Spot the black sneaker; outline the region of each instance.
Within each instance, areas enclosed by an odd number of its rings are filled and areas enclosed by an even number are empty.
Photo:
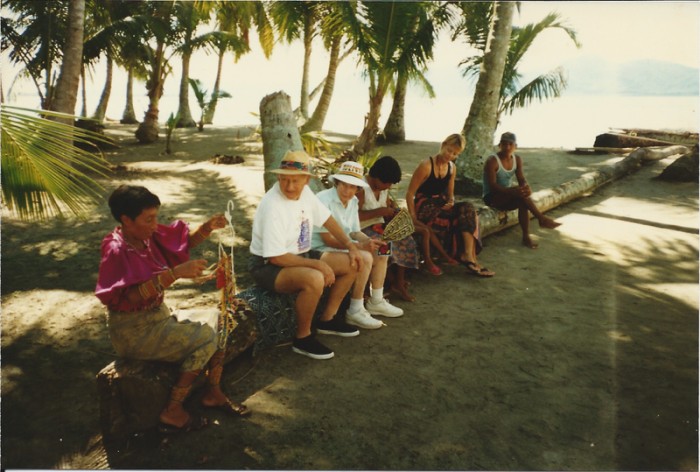
[[[353,337],[360,334],[359,330],[355,327],[348,324],[343,321],[336,315],[335,317],[327,321],[318,320],[316,327],[318,333],[323,334],[335,335],[345,337]]]
[[[310,357],[310,358],[322,360],[323,359],[329,359],[334,356],[334,352],[316,340],[312,335],[300,339],[296,337],[293,341],[293,346],[292,348],[293,352]]]

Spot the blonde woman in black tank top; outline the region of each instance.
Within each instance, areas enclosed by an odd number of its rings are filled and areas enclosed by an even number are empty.
[[[446,251],[472,274],[481,277],[491,277],[496,274],[478,263],[477,255],[482,247],[479,232],[478,215],[475,208],[468,202],[455,203],[454,194],[455,171],[454,161],[464,148],[466,143],[464,137],[458,133],[447,137],[442,143],[438,154],[421,162],[414,172],[406,194],[407,207],[414,220],[425,224],[433,230]]]

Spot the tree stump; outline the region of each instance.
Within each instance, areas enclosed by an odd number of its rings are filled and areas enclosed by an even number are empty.
[[[296,151],[304,149],[291,105],[290,97],[285,92],[281,91],[265,96],[260,102],[261,135],[263,143],[263,150],[265,171],[264,175],[265,191],[269,190],[277,181],[276,175],[268,171],[278,168],[283,157],[289,150]],[[316,179],[312,179],[309,185],[315,193],[322,188]]]
[[[159,422],[159,415],[168,400],[170,392],[180,373],[179,365],[171,363],[122,359],[118,359],[101,370],[96,377],[100,409],[100,424],[103,437],[107,442],[119,444],[126,440],[130,435],[156,427]],[[246,306],[245,312],[238,313],[235,317],[238,324],[234,330],[229,334],[225,360],[227,364],[253,345],[258,337],[257,314]],[[204,382],[205,376],[201,374],[195,383],[195,389]]]

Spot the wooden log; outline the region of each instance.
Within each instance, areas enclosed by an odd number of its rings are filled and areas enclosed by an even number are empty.
[[[605,133],[597,136],[594,143],[594,147],[627,148],[631,148],[657,146],[670,146],[676,144],[672,142],[649,138],[616,133]]]
[[[647,138],[660,140],[682,145],[690,146],[698,144],[698,134],[697,132],[643,129],[630,128],[630,129],[610,130],[612,132]]]
[[[534,193],[531,198],[540,210],[544,212],[587,194],[604,184],[620,178],[639,169],[642,165],[653,161],[676,155],[680,155],[690,152],[686,146],[670,146],[655,148],[640,148],[631,153],[625,158],[610,166],[604,166],[595,171],[586,173],[578,178],[549,189],[544,189]],[[482,206],[479,210],[479,218],[482,237],[489,235],[518,224],[517,210],[507,212],[499,211],[487,206]]]

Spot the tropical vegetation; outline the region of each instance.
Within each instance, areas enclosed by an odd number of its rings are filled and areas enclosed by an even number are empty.
[[[491,141],[500,115],[529,104],[533,100],[557,97],[566,84],[563,70],[550,71],[523,85],[517,66],[539,33],[550,28],[561,28],[578,45],[575,34],[555,13],[535,24],[510,30],[512,16],[497,14],[520,5],[504,2],[355,1],[351,2],[275,1],[259,2],[237,1],[195,1],[59,0],[46,3],[28,0],[5,0],[2,13],[2,47],[10,61],[22,67],[21,78],[32,80],[43,109],[74,115],[78,83],[82,82],[84,95],[86,79],[98,64],[105,64],[106,78],[100,100],[91,116],[102,122],[112,89],[111,78],[115,67],[128,71],[123,122],[138,123],[133,110],[134,85],[144,84],[150,103],[134,134],[141,143],[151,143],[159,138],[160,102],[166,81],[173,72],[173,59],[181,59],[178,119],[178,126],[200,126],[213,122],[221,88],[223,58],[230,52],[235,60],[250,52],[250,35],[255,31],[265,56],[270,56],[276,41],[302,41],[304,46],[299,97],[299,122],[302,132],[320,132],[331,103],[338,66],[345,57],[353,56],[367,80],[368,112],[352,150],[354,157],[368,153],[381,133],[391,142],[406,139],[403,118],[408,84],[421,84],[429,94],[435,93],[426,78],[439,32],[446,30],[480,52],[463,60],[465,76],[475,78],[480,70],[487,70],[490,85],[497,84],[496,107],[486,106],[494,91],[478,83],[464,132],[480,136],[479,140]],[[219,60],[213,90],[198,124],[192,117],[189,105],[190,90],[189,62],[197,51],[216,54]],[[309,71],[315,39],[328,50],[329,60],[326,76],[314,90],[310,90]],[[489,63],[498,64],[486,46],[490,37],[495,39],[496,18],[503,18],[500,24],[509,27],[500,67],[480,67]],[[382,105],[388,94],[393,100],[392,110],[382,131],[379,124]],[[480,151],[474,148],[459,160],[472,160]],[[311,102],[318,91],[321,95],[312,114]],[[88,115],[83,97],[83,115]],[[61,86],[68,92],[56,93]]]

